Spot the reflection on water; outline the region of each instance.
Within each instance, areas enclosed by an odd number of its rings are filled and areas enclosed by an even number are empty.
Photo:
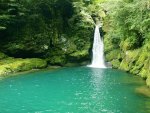
[[[150,99],[146,99],[145,100],[145,104],[143,106],[147,107],[146,108],[147,113],[150,113],[150,105]],[[149,100],[148,102],[147,100],[148,100]]]
[[[94,92],[98,92],[102,89],[104,84],[102,85],[103,76],[104,74],[103,75],[104,69],[96,69],[92,68],[91,71],[91,77],[90,82],[93,88]]]
[[[92,101],[92,104],[95,106],[89,109],[93,112],[99,111],[99,112],[103,111],[107,111],[106,109],[104,110],[103,108],[103,104],[102,104],[104,101],[104,96],[102,96],[103,94],[103,88],[105,87],[102,81],[103,81],[103,70],[104,72],[103,68],[101,71],[101,69],[91,68],[91,72],[88,74],[91,75],[90,78],[90,89],[89,93],[90,91],[90,95],[89,99],[90,97]]]

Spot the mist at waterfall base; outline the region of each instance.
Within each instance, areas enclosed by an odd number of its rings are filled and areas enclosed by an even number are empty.
[[[92,53],[92,61],[91,65],[88,65],[88,67],[99,68],[107,68],[106,64],[105,66],[104,52],[104,47],[103,40],[100,34],[99,27],[97,24],[95,28],[94,39]]]

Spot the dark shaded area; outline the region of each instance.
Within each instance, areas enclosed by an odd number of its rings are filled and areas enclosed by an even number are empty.
[[[52,47],[57,45],[56,40],[61,37],[60,36],[61,34],[66,33],[67,33],[70,28],[68,21],[72,16],[73,14],[73,8],[71,3],[67,0],[61,1],[63,0],[55,0],[51,1],[47,0],[36,0],[38,1],[31,0],[27,2],[21,0],[19,1],[12,1],[8,0],[8,1],[5,0],[0,2],[1,7],[0,8],[0,12],[3,17],[4,18],[0,18],[0,26],[5,27],[5,29],[0,29],[0,50],[5,53],[11,56],[16,57],[41,57],[48,51],[41,48],[44,44],[48,46],[49,50]]]
[[[82,11],[82,7],[74,7],[74,1],[66,0],[26,0],[28,1],[20,0],[2,0],[0,3],[0,16],[1,14],[0,21],[0,51],[6,54],[11,57],[20,58],[42,58],[47,59],[48,63],[55,65],[56,64],[63,65],[69,62],[78,62],[85,61],[90,59],[89,53],[83,51],[87,51],[91,52],[91,43],[93,32],[93,26],[86,22],[86,18],[82,16],[78,10]],[[82,1],[76,1],[79,3],[84,3],[85,8],[87,4]]]

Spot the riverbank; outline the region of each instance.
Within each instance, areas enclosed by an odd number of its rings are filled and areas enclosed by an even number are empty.
[[[13,72],[1,75],[0,76],[0,80],[2,80],[10,77],[17,76],[24,76],[22,75],[36,72],[47,71],[51,71],[56,70],[62,68],[61,66],[47,66],[46,68],[36,69],[27,70],[25,71]]]
[[[6,74],[8,75],[2,75],[0,76],[0,80],[4,79],[15,76],[24,76],[24,74],[35,73],[35,72],[39,72],[44,71],[42,72],[47,71],[51,71],[56,70],[62,68],[61,66],[48,66],[45,68],[39,69],[35,69],[24,71],[17,72]]]
[[[144,46],[143,48],[132,50],[126,50],[124,51],[120,49],[118,49],[107,51],[106,49],[106,60],[110,62],[111,62],[113,68],[120,69],[127,72],[137,76],[142,77],[146,82],[146,84],[149,88],[150,86],[150,59],[149,52],[147,51],[145,51]],[[105,38],[105,41],[110,40],[107,38]],[[111,45],[113,45],[112,43]],[[106,45],[107,47],[107,44]]]
[[[63,67],[60,66],[49,66],[46,61],[46,60],[41,59],[37,58],[28,58],[24,59],[20,58],[15,58],[9,57],[6,55],[1,53],[0,66],[0,79],[8,78],[9,77],[14,76],[18,76],[34,72],[38,72],[39,70],[39,73],[42,69],[42,71],[47,70],[45,71],[50,70],[55,70]],[[147,90],[149,89],[143,86],[140,87],[135,90],[135,92],[146,97],[150,97],[150,90]],[[79,65],[71,63],[70,64],[66,64],[64,67],[74,67],[79,66]],[[113,68],[117,68],[115,66],[115,63],[114,65],[112,61],[113,67]],[[136,81],[132,81],[133,83]],[[135,82],[140,82],[138,81],[137,81]],[[123,68],[122,70],[124,70]]]
[[[5,54],[1,52],[0,53],[0,78],[5,78],[11,76],[19,75],[23,73],[34,72],[40,70],[53,70],[63,67],[73,67],[86,65],[90,62],[84,62],[78,63],[80,62],[72,63],[67,63],[63,65],[63,66],[59,64],[60,65],[55,65],[58,63],[51,64],[50,66],[49,59],[32,58],[18,58],[10,57]]]
[[[111,62],[113,67],[114,68],[123,70],[132,74],[135,75],[142,77],[146,82],[147,86],[150,87],[150,53],[149,55],[150,49],[150,45],[149,22],[149,11],[147,7],[145,7],[149,4],[148,1],[140,0],[142,1],[124,1],[126,0],[122,1],[114,2],[114,5],[111,5],[108,9],[105,7],[109,7],[109,3],[104,4],[104,8],[108,13],[107,13],[105,18],[104,19],[103,30],[105,33],[104,39],[105,51],[106,61]]]
[[[0,77],[3,78],[1,77],[6,77],[11,74],[21,72],[33,70],[38,69],[42,69],[47,67],[48,66],[46,61],[42,59],[36,58],[24,58],[26,59],[21,58],[17,58],[9,57],[3,53],[0,53]]]

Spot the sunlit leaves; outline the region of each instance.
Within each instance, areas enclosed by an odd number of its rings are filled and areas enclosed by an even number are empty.
[[[140,0],[142,1],[134,0],[124,0],[117,3],[116,1],[115,8],[116,6],[115,10],[114,7],[112,6],[110,7],[113,7],[110,12],[108,8],[108,12],[109,12],[107,17],[107,21],[109,21],[110,25],[110,32],[108,32],[108,34],[111,33],[120,34],[122,34],[121,38],[120,36],[117,37],[120,37],[122,41],[127,40],[128,40],[130,47],[129,49],[132,49],[140,47],[146,42],[145,38],[150,37],[148,34],[148,33],[150,30],[150,15],[149,4],[149,0]],[[110,38],[114,38],[116,37],[112,37]],[[134,36],[134,40],[132,40],[133,38]],[[125,43],[127,44],[126,41]]]

